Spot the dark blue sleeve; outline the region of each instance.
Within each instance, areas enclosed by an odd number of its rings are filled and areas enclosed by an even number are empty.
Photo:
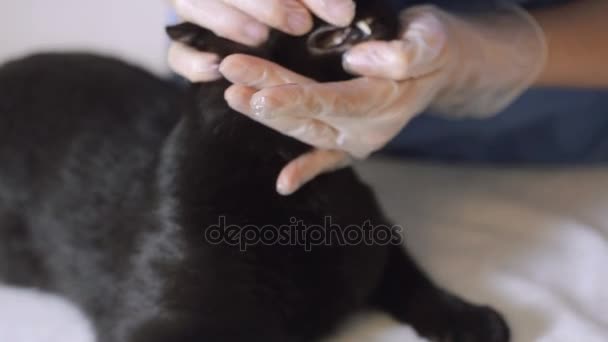
[[[491,8],[494,3],[501,2],[514,3],[519,4],[527,8],[535,8],[555,5],[571,1],[573,0],[390,0],[395,8],[398,9],[415,5],[426,4],[433,4],[446,9],[475,9],[477,10],[487,8]]]
[[[427,115],[420,115],[414,118],[394,140],[385,148],[383,152],[402,157],[462,162],[505,163],[511,165],[520,163],[531,164],[597,164],[608,165],[608,89],[602,89],[532,88],[501,113],[485,120],[466,119],[462,120],[449,120],[439,116]],[[422,3],[432,3],[448,10],[467,12],[493,8],[494,0],[392,0],[395,6],[401,7]],[[529,8],[555,5],[568,1],[562,0],[509,0]]]

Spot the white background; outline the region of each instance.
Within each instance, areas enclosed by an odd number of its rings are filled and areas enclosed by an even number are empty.
[[[163,29],[168,17],[168,1],[162,0],[0,0],[0,64],[10,59],[37,52],[47,51],[85,50],[120,56],[130,61],[135,62],[159,73],[167,73],[165,52],[167,44]]]

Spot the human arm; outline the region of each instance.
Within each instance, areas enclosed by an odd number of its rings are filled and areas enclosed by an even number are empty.
[[[549,48],[547,63],[534,85],[541,86],[580,87],[608,87],[608,70],[606,66],[608,59],[608,2],[604,0],[578,0],[569,2],[561,6],[540,8],[531,12],[539,23],[546,35]]]
[[[319,148],[310,154],[300,157],[285,168],[278,180],[278,192],[289,194],[320,172],[342,165],[347,157],[363,158],[381,148],[397,134],[412,118],[430,107],[450,117],[474,116],[481,117],[491,115],[503,108],[532,84],[544,65],[546,50],[543,33],[531,16],[515,6],[499,8],[482,16],[456,16],[432,6],[412,7],[402,13],[403,32],[397,40],[389,42],[370,42],[359,45],[345,55],[344,62],[346,68],[355,74],[366,75],[346,82],[322,83],[293,81],[294,77],[281,77],[289,72],[280,67],[245,56],[233,56],[225,60],[220,69],[224,75],[236,85],[226,95],[227,100],[235,109],[272,128]],[[278,81],[253,84],[249,81],[261,79],[260,75],[272,75],[290,80],[282,84]],[[293,130],[290,121],[304,122],[299,130]],[[238,65],[246,65],[247,73],[238,75]],[[323,150],[328,154],[327,163],[320,157]],[[336,158],[336,152],[342,152],[344,159]],[[237,98],[233,94],[247,94]]]

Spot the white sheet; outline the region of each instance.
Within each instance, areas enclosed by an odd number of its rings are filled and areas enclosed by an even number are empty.
[[[375,188],[389,216],[405,228],[406,243],[414,255],[441,285],[473,301],[490,304],[503,313],[512,329],[514,342],[608,342],[608,169],[496,169],[381,161],[373,161],[360,166],[360,172]],[[384,315],[365,314],[352,320],[341,335],[329,340],[333,342],[377,341],[382,342],[423,342],[409,327],[400,325]],[[23,309],[11,307],[17,301],[8,299],[7,289],[0,288],[0,342],[36,342],[49,340],[17,340],[8,338],[4,329],[32,329],[31,320],[16,324],[23,315],[13,315]],[[73,311],[68,310],[66,322],[74,322],[70,327],[79,325]],[[49,324],[60,325],[56,309]],[[85,340],[62,338],[63,342],[90,342]]]
[[[0,342],[95,342],[95,337],[91,325],[78,309],[61,298],[51,295],[42,293],[32,289],[22,289],[0,286]]]

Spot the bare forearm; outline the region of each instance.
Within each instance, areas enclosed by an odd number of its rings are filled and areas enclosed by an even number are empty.
[[[534,11],[532,15],[537,19],[547,36],[549,47],[549,54],[546,67],[537,81],[535,85],[546,86],[594,87],[608,87],[608,0],[578,0],[558,7]]]

